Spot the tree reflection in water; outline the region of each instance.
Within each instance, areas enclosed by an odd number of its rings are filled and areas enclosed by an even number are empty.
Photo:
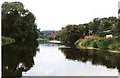
[[[22,75],[23,70],[24,72],[28,71],[32,66],[33,68],[34,62],[33,58],[36,54],[37,49],[38,50],[37,46],[38,48],[38,43],[36,40],[35,42],[31,42],[19,43],[15,43],[7,45],[2,46],[2,77],[5,78],[20,78]]]
[[[58,48],[60,49],[63,54],[64,52],[64,56],[65,55],[67,59],[71,60],[75,60],[85,62],[89,61],[94,65],[103,65],[107,67],[108,68],[117,68],[120,73],[120,53],[115,53],[104,51],[92,50],[84,49],[70,48]]]

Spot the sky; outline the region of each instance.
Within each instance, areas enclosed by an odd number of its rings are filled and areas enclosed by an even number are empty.
[[[118,9],[120,9],[120,0],[118,3]]]
[[[35,16],[36,17],[36,21],[38,28],[40,28],[42,30],[60,30],[61,28],[67,26],[65,25],[74,24],[78,24],[76,25],[80,24],[87,23],[91,21],[95,18],[99,17],[100,18],[113,16],[118,17],[118,4],[119,0],[2,0],[1,3],[1,4],[5,2],[4,1],[12,2],[15,1],[19,1],[23,3],[26,9],[27,9],[32,12]]]

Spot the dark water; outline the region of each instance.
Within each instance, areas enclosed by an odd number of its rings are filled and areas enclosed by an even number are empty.
[[[118,76],[118,74],[120,70],[120,53],[112,53],[104,51],[90,50],[84,50],[75,48],[71,48],[63,46],[64,45],[50,44],[39,44],[39,45],[36,43],[12,43],[14,44],[6,45],[2,46],[2,76],[10,76],[8,77],[16,76],[20,76],[18,77],[25,76]]]

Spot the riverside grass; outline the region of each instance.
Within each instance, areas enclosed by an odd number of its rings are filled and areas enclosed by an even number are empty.
[[[77,40],[75,43],[75,45],[78,45],[76,46],[81,48],[84,47],[98,48],[101,50],[107,50],[120,51],[120,45],[119,40],[120,42],[119,38],[114,38],[116,37],[111,38],[107,38],[103,37],[104,38],[98,37],[93,37],[95,36],[87,38]]]

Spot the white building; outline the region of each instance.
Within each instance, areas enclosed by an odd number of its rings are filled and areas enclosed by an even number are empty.
[[[107,35],[106,34],[106,38],[112,38],[114,36],[111,34]]]

